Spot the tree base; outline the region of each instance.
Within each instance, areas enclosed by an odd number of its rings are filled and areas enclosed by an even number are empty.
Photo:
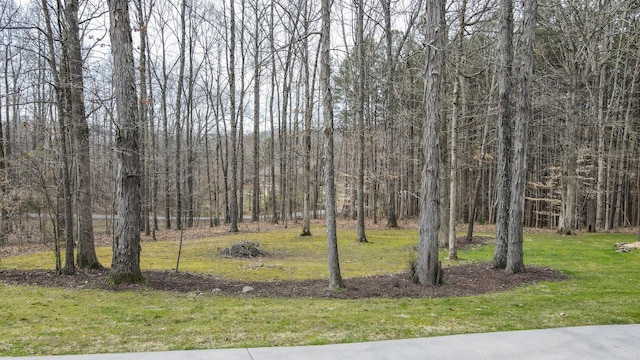
[[[145,282],[145,278],[143,277],[141,273],[131,272],[119,272],[115,273],[112,271],[109,275],[106,281],[109,285],[114,286],[122,284],[140,284]]]
[[[307,229],[303,229],[301,233],[300,234],[301,237],[310,236],[312,236],[311,231]]]
[[[105,269],[100,263],[97,259],[91,259],[79,257],[76,262],[77,262],[77,267],[81,269],[88,270],[103,270]]]

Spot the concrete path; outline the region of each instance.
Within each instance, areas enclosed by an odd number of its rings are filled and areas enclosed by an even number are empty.
[[[506,359],[528,360],[533,359],[593,360],[612,359],[640,359],[640,325],[608,325],[536,330],[460,335],[413,339],[333,345],[288,347],[209,350],[173,351],[161,352],[85,355],[8,358],[0,356],[0,359],[40,360],[208,360],[305,360],[326,359],[335,360],[386,359],[401,360]]]

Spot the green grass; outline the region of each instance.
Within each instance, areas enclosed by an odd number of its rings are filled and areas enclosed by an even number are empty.
[[[463,333],[600,324],[640,323],[640,251],[622,254],[614,252],[613,243],[635,241],[635,235],[593,234],[567,237],[550,234],[525,234],[525,263],[556,268],[570,275],[567,281],[541,284],[481,296],[432,299],[376,299],[354,300],[319,299],[269,299],[174,293],[145,290],[124,292],[54,289],[0,284],[0,354],[6,356],[68,354],[181,349],[319,344],[405,338]],[[224,278],[252,280],[321,278],[326,276],[326,247],[323,228],[313,228],[313,238],[297,237],[298,229],[258,234],[240,234],[185,242],[180,270],[215,274]],[[370,244],[355,244],[355,231],[339,231],[341,264],[344,277],[405,271],[411,249],[417,240],[416,230],[388,230],[367,232]],[[143,243],[142,268],[165,270],[174,268],[177,244],[173,242]],[[244,240],[258,241],[270,257],[251,260],[234,260],[218,258],[216,250]],[[47,253],[1,259],[1,266],[7,268],[52,268],[52,255]],[[491,244],[477,249],[459,252],[463,262],[490,260],[494,248]],[[101,262],[109,264],[110,249],[99,248]]]

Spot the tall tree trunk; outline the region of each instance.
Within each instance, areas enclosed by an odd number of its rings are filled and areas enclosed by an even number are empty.
[[[275,25],[274,12],[275,4],[272,4],[270,10],[270,30],[269,35],[271,55],[271,79],[269,107],[270,131],[270,145],[269,149],[270,167],[270,196],[272,212],[271,221],[273,225],[278,223],[278,219],[276,195],[275,174],[275,144],[274,103],[276,84],[276,63],[275,32]]]
[[[166,48],[163,44],[162,49],[162,73],[161,102],[162,120],[163,128],[164,152],[164,205],[165,229],[171,229],[171,210],[170,187],[170,154],[168,118],[167,103],[168,73],[166,67],[167,63],[166,54]],[[164,40],[164,33],[161,32],[162,39]]]
[[[258,1],[256,1],[254,11],[255,15],[254,42],[254,87],[253,91],[254,95],[253,132],[253,170],[252,193],[252,216],[251,220],[255,222],[259,221],[260,209],[260,155],[259,153],[260,147],[260,70],[261,66],[260,61],[260,17],[258,5]]]
[[[417,265],[416,271],[417,279],[420,284],[433,286],[442,284],[442,270],[439,259],[438,231],[440,223],[440,212],[439,203],[440,199],[439,186],[440,168],[441,136],[442,88],[444,64],[445,26],[444,19],[445,5],[443,0],[427,0],[426,24],[425,70],[425,94],[424,105],[425,115],[422,134],[423,166],[421,185],[421,197],[420,224]]]
[[[448,237],[449,251],[448,255],[450,259],[457,259],[456,229],[457,217],[457,201],[458,175],[457,155],[458,151],[457,144],[457,129],[460,118],[465,116],[465,103],[464,94],[465,78],[462,74],[462,68],[465,57],[464,52],[464,38],[466,26],[466,22],[467,0],[463,0],[461,4],[459,19],[459,25],[457,41],[457,48],[459,52],[459,58],[456,59],[454,85],[453,92],[454,100],[451,118],[450,141],[450,167],[449,190],[450,196],[449,221],[449,232]]]
[[[6,182],[6,163],[4,151],[4,141],[2,119],[2,115],[0,110],[0,195],[4,197],[6,193],[7,189]],[[0,206],[0,246],[4,246],[8,243],[9,227],[9,222],[7,210],[5,206]],[[2,106],[2,100],[0,97],[0,109]],[[58,266],[55,270],[59,270]],[[60,113],[59,116],[63,114]],[[59,102],[60,100],[56,101]]]
[[[151,236],[154,241],[156,240],[156,232],[159,228],[158,221],[158,200],[159,178],[158,155],[159,150],[155,121],[148,121],[149,131],[149,137],[151,153],[150,167],[151,179],[150,183],[151,189],[150,200],[152,216]],[[150,104],[152,97],[152,76],[151,62],[147,61],[147,77],[149,93],[148,91],[146,102]],[[155,119],[155,110],[154,106],[149,106],[149,119]],[[149,57],[150,50],[147,46],[147,57]],[[146,28],[145,30],[145,38],[147,38]]]
[[[245,86],[246,71],[244,29],[245,15],[245,0],[241,0],[241,12],[240,51],[241,60],[240,75],[240,93],[238,115],[238,151],[239,155],[238,164],[238,197],[237,214],[238,222],[243,222],[244,212],[244,173],[245,169],[244,162],[245,157],[244,146],[244,108]]]
[[[395,70],[393,51],[393,35],[391,25],[391,0],[381,0],[384,12],[385,30],[385,50],[386,54],[385,85],[385,108],[384,112],[387,137],[386,138],[387,146],[386,173],[387,201],[386,205],[387,221],[387,228],[398,228],[397,218],[396,203],[395,177],[396,169],[395,146],[395,101],[394,78]]]
[[[311,165],[311,127],[313,100],[312,88],[315,82],[310,79],[309,48],[308,40],[310,23],[309,14],[310,1],[306,1],[304,7],[304,35],[302,41],[304,81],[305,81],[305,102],[304,125],[304,142],[303,146],[304,158],[304,166],[303,211],[303,228],[300,236],[311,236],[310,225],[310,219]]]
[[[519,96],[514,133],[514,155],[513,159],[509,221],[509,237],[506,270],[513,273],[518,273],[524,271],[523,252],[523,220],[527,179],[526,173],[527,167],[528,125],[531,121],[532,114],[531,103],[531,85],[533,78],[534,48],[536,26],[537,0],[524,0],[522,47],[522,57],[520,69],[521,73],[519,77]]]
[[[128,1],[124,0],[109,0],[110,30],[111,50],[114,62],[113,69],[113,80],[118,118],[116,136],[116,148],[118,163],[116,204],[118,213],[113,249],[112,265],[108,281],[113,284],[126,283],[138,283],[144,281],[140,268],[140,232],[141,228],[140,219],[141,203],[140,199],[141,181],[141,168],[139,155],[140,145],[139,120],[137,114],[137,100],[134,62]]]
[[[237,179],[237,125],[236,100],[235,58],[235,13],[234,4],[235,0],[229,0],[230,8],[230,35],[228,47],[229,55],[229,63],[228,67],[229,81],[230,105],[231,143],[229,149],[229,158],[231,178],[231,186],[229,192],[230,227],[229,232],[238,232],[238,211],[237,188],[238,184]]]
[[[567,114],[565,131],[563,143],[564,158],[563,175],[563,188],[562,209],[558,231],[563,234],[570,235],[575,233],[577,225],[577,178],[577,150],[573,141],[577,130],[577,88],[577,80],[573,79],[568,98],[568,114]]]
[[[605,98],[607,79],[607,65],[605,61],[601,66],[599,79],[598,100],[598,113],[597,130],[598,134],[597,151],[597,171],[596,194],[596,231],[601,231],[604,229],[605,183],[605,158],[606,154],[605,145],[606,123]]]
[[[68,114],[71,114],[70,92],[67,85],[62,85],[62,91],[64,94],[62,97],[63,106],[62,104],[63,112],[59,118],[60,126],[60,145],[62,149],[63,183],[64,209],[65,257],[65,265],[62,271],[67,275],[71,275],[75,273],[74,247],[75,249],[73,223],[73,203],[71,187],[71,178],[70,159],[72,155],[69,142],[67,139],[69,118]],[[69,70],[63,64],[61,73],[64,73]],[[70,80],[65,76],[64,82]],[[63,63],[65,57],[63,56]]]
[[[189,51],[188,56],[189,62],[188,66],[189,68],[187,80],[188,81],[187,92],[187,111],[185,120],[186,128],[186,141],[187,149],[185,169],[186,201],[186,227],[191,229],[194,225],[195,207],[196,198],[194,194],[194,174],[195,170],[194,137],[194,115],[196,111],[194,104],[194,88],[200,67],[195,68],[194,65],[195,52],[194,47],[196,32],[193,22],[193,6],[189,6],[187,17],[189,18],[189,32],[188,41]]]
[[[513,0],[500,0],[501,14],[500,49],[499,82],[498,139],[497,199],[496,220],[496,244],[493,258],[492,267],[502,269],[506,268],[509,235],[508,226],[511,186],[510,176],[511,178],[512,139],[511,87],[511,82],[513,62]]]
[[[357,194],[357,231],[356,242],[367,242],[365,231],[364,183],[365,161],[365,126],[364,122],[365,100],[365,78],[367,75],[365,69],[364,32],[364,0],[357,0],[357,22],[356,39],[358,66],[357,95],[357,117],[358,147],[357,154],[358,163]]]
[[[338,289],[344,287],[340,270],[337,241],[336,224],[336,211],[335,194],[334,171],[334,144],[333,103],[330,84],[331,75],[330,58],[330,21],[331,5],[330,0],[322,0],[321,7],[322,24],[321,35],[322,48],[321,54],[320,86],[322,97],[324,125],[325,171],[325,190],[328,256],[329,270],[329,287],[333,289]]]
[[[42,4],[44,16],[46,20],[47,38],[49,50],[49,65],[53,76],[54,86],[56,90],[56,104],[59,126],[62,167],[61,171],[63,184],[62,191],[64,215],[65,255],[65,266],[61,270],[59,256],[57,252],[56,269],[70,275],[75,273],[73,222],[73,216],[70,167],[69,161],[72,155],[67,140],[69,117],[72,112],[69,86],[70,82],[69,76],[68,45],[64,41],[61,50],[60,70],[57,65],[54,44],[54,39],[47,2],[43,0]],[[5,184],[7,182],[5,150],[1,120],[0,123],[0,142],[1,147],[0,168],[2,177],[0,181],[3,185],[3,192],[6,191]],[[8,218],[3,208],[2,230],[6,235],[10,232]],[[62,15],[62,4],[58,1],[58,15]]]
[[[60,75],[61,103],[61,107],[62,111],[59,118],[60,130],[60,145],[62,149],[62,163],[64,206],[65,253],[65,265],[63,269],[64,274],[71,275],[75,273],[75,269],[74,250],[75,246],[73,224],[73,206],[71,178],[71,164],[73,155],[68,137],[73,105],[71,101],[70,77],[67,45],[63,44],[62,50]]]
[[[185,53],[186,51],[186,0],[182,0],[180,13],[181,33],[181,39],[179,45],[179,69],[176,99],[175,120],[175,126],[176,130],[175,139],[176,146],[175,163],[175,178],[176,200],[176,230],[183,230],[182,217],[183,219],[182,198],[182,110],[182,98],[184,90],[184,76],[186,57]]]
[[[65,10],[67,30],[66,44],[68,48],[69,71],[70,85],[71,114],[70,118],[75,142],[78,174],[77,194],[78,208],[79,230],[77,257],[77,266],[83,269],[99,269],[103,267],[99,262],[95,250],[93,227],[93,217],[91,179],[91,167],[89,137],[89,129],[86,118],[84,101],[83,64],[79,34],[78,7],[78,0],[67,0]]]
[[[143,170],[144,176],[142,180],[142,218],[145,236],[151,235],[151,225],[149,217],[151,208],[150,189],[150,176],[151,178],[149,154],[153,151],[149,151],[149,145],[147,130],[147,112],[149,101],[147,91],[147,82],[146,78],[147,70],[147,63],[146,58],[147,54],[146,41],[147,27],[143,4],[142,0],[136,0],[134,3],[137,11],[140,48],[140,57],[138,69],[140,76],[140,90],[139,115],[142,133],[142,152]]]
[[[279,129],[278,134],[280,158],[280,215],[285,228],[289,225],[287,223],[289,216],[287,209],[287,204],[289,200],[288,191],[289,186],[288,182],[289,166],[288,168],[289,155],[288,151],[290,147],[289,145],[290,137],[288,133],[288,128],[287,123],[289,119],[289,102],[291,95],[291,87],[293,78],[294,62],[293,54],[295,39],[295,33],[292,32],[287,51],[283,72],[283,82],[282,105],[279,121]],[[297,28],[298,20],[297,16],[291,27]]]
[[[63,187],[61,190],[64,207],[64,215],[65,221],[63,227],[61,221],[61,212],[57,210],[58,218],[58,232],[55,237],[59,238],[62,233],[60,230],[64,227],[65,232],[67,249],[66,258],[66,265],[72,267],[69,269],[61,269],[60,249],[56,240],[56,271],[75,272],[73,256],[73,229],[71,201],[71,190],[68,157],[68,153],[66,141],[66,123],[65,106],[66,98],[65,87],[61,78],[63,71],[65,56],[61,57],[60,71],[56,62],[53,30],[51,24],[49,6],[45,0],[42,0],[41,4],[45,21],[47,42],[49,53],[47,57],[49,65],[52,75],[56,98],[56,107],[59,124],[61,156],[62,164],[61,170],[63,183]],[[2,122],[0,117],[0,189],[3,195],[6,193],[6,165],[4,139]],[[6,243],[6,237],[9,232],[8,219],[5,208],[2,206],[2,227],[0,230],[2,234],[2,241]],[[0,100],[0,108],[3,107]]]

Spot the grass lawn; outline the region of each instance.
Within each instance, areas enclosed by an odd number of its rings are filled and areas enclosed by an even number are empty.
[[[57,289],[0,284],[0,355],[9,356],[66,354],[161,350],[322,344],[418,337],[451,334],[584,325],[640,323],[640,250],[621,254],[614,251],[613,243],[636,241],[636,235],[612,234],[589,234],[568,237],[551,234],[525,234],[525,263],[561,270],[570,276],[567,281],[534,285],[480,296],[428,299],[367,299],[363,300],[246,298],[192,293],[187,294],[146,290],[117,292],[106,291]],[[324,228],[313,228],[314,237],[298,237],[299,229],[294,229],[253,234],[244,233],[184,242],[180,271],[209,273],[224,278],[252,281],[319,278],[327,278]],[[368,244],[355,244],[355,231],[338,231],[342,276],[349,277],[405,271],[413,246],[417,241],[416,230],[399,230],[371,230],[367,231]],[[177,242],[143,242],[142,270],[167,270],[175,268]],[[217,250],[241,241],[255,241],[268,253],[268,257],[249,260],[222,259]],[[51,252],[0,259],[0,268],[49,269],[55,264]],[[494,248],[491,244],[459,252],[460,262],[489,261]],[[98,253],[102,264],[110,264],[110,248],[99,248]],[[443,259],[444,266],[456,264]]]

